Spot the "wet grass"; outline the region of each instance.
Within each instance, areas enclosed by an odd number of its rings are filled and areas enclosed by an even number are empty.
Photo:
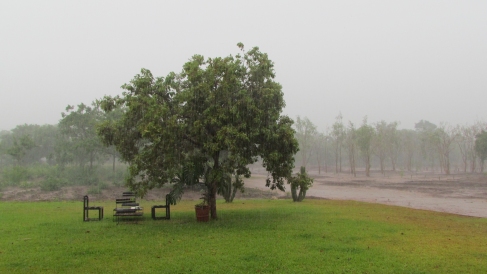
[[[95,203],[105,207],[105,219],[100,222],[82,222],[82,202],[0,202],[0,273],[172,273],[364,273],[485,273],[487,269],[487,220],[426,211],[349,201],[307,200],[301,203],[294,203],[289,200],[236,200],[233,204],[218,203],[219,220],[208,223],[196,223],[192,201],[185,201],[171,208],[172,219],[153,221],[150,217],[150,206],[158,202],[144,202],[145,215],[142,221],[117,225],[112,221],[111,210],[114,206],[113,202]]]

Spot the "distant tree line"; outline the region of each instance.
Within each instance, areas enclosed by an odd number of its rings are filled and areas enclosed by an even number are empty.
[[[97,187],[104,187],[107,180],[119,184],[123,183],[123,176],[124,170],[115,171],[118,155],[114,148],[103,145],[96,132],[97,124],[112,119],[117,119],[122,111],[118,110],[107,114],[100,110],[99,104],[97,100],[90,105],[81,104],[75,107],[68,105],[61,115],[62,120],[56,125],[19,125],[9,131],[0,131],[0,157],[1,185],[15,185],[22,184],[27,187],[38,181],[45,190],[55,190],[64,185],[74,184],[79,185],[91,185]],[[109,161],[111,172],[99,172],[100,166],[105,166]]]
[[[22,166],[41,163],[64,166],[72,164],[82,168],[93,169],[96,164],[102,162],[106,161],[108,156],[112,157],[117,155],[102,144],[96,133],[96,125],[103,121],[112,118],[105,116],[104,112],[100,111],[98,104],[95,101],[90,107],[82,103],[76,107],[70,106],[66,107],[66,112],[61,113],[62,118],[57,125],[19,125],[10,131],[2,131],[0,134],[0,145],[2,156],[2,166],[10,164],[16,166]]]
[[[295,135],[299,145],[295,166],[309,169],[317,169],[318,173],[327,172],[357,174],[358,169],[369,176],[372,169],[384,173],[388,171],[415,172],[427,171],[447,174],[484,172],[484,163],[487,156],[487,125],[481,121],[470,125],[451,125],[444,123],[437,125],[425,120],[417,122],[414,129],[398,129],[399,122],[381,122],[369,123],[366,116],[359,126],[351,122],[345,123],[341,114],[336,117],[334,123],[323,132],[319,132],[316,125],[306,117],[297,117],[294,125]],[[0,132],[0,185],[28,184],[28,181],[37,181],[48,191],[70,184],[94,186],[94,192],[106,186],[106,181],[122,185],[127,174],[126,167],[114,146],[105,146],[97,134],[97,125],[120,120],[125,110],[120,108],[107,112],[101,110],[100,101],[96,100],[89,105],[68,106],[61,114],[61,121],[56,125],[19,125],[9,131],[4,130]],[[116,165],[123,165],[117,170]]]
[[[414,172],[425,171],[440,172],[446,174],[483,172],[485,159],[487,158],[487,124],[480,122],[469,125],[451,125],[444,123],[437,125],[425,120],[417,122],[414,129],[398,129],[399,122],[390,122],[380,121],[372,124],[368,122],[367,117],[364,118],[362,124],[358,126],[351,122],[345,123],[340,113],[336,118],[334,123],[323,132],[319,132],[316,126],[306,117],[297,116],[295,128],[300,150],[296,159],[303,167],[317,167],[318,172],[350,173],[356,176],[358,169],[364,171],[366,176],[370,176],[371,169],[377,170],[384,174],[387,170]]]

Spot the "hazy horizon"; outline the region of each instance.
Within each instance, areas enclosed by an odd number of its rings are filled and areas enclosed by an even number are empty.
[[[247,50],[256,45],[275,62],[276,80],[282,84],[286,106],[284,113],[294,119],[297,115],[307,117],[322,130],[333,123],[340,112],[346,124],[349,120],[359,125],[365,115],[371,123],[382,120],[400,122],[400,128],[413,128],[415,123],[423,119],[435,123],[470,124],[486,118],[485,97],[487,82],[487,2],[475,1],[448,2],[440,1],[409,1],[401,2],[379,1],[312,1],[301,4],[279,1],[247,1],[243,2],[213,1],[162,2],[94,1],[30,1],[14,2],[0,2],[0,76],[1,114],[0,130],[10,130],[21,124],[57,124],[66,105],[88,104],[106,95],[122,94],[121,85],[128,82],[143,68],[150,69],[155,76],[165,76],[171,71],[179,72],[186,61],[195,53],[210,57],[234,55],[238,53],[237,43],[242,42]]]

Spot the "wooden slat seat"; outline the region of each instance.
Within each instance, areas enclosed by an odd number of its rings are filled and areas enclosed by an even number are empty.
[[[125,216],[126,217],[134,216],[135,217],[143,216],[143,212],[121,212],[119,213],[115,213],[114,216],[123,217]]]
[[[137,211],[137,209],[133,208],[135,209],[129,208],[117,208],[113,210],[117,213],[133,213]]]
[[[112,211],[114,211],[113,217],[114,215],[114,220],[116,219],[118,225],[122,218],[127,218],[132,217],[136,221],[143,216],[143,210],[136,201],[136,194],[133,192],[123,192],[122,194],[123,198],[118,198],[115,200],[116,204],[116,208]]]
[[[131,202],[129,203],[122,203],[122,206],[131,206],[132,207],[139,206],[139,203]]]

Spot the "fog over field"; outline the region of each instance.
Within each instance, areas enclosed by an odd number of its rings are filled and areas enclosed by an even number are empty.
[[[150,69],[155,76],[163,76],[172,71],[179,72],[186,61],[195,54],[211,57],[234,55],[238,53],[237,43],[242,42],[247,50],[256,45],[274,61],[277,81],[281,83],[287,105],[284,112],[291,117],[306,116],[322,130],[331,125],[340,111],[346,123],[349,119],[358,125],[367,114],[370,123],[382,120],[400,122],[399,128],[411,128],[422,119],[437,123],[464,124],[486,119],[485,103],[487,86],[487,1],[307,1],[303,4],[292,1],[152,1],[148,2],[114,1],[1,1],[0,6],[0,130],[9,130],[20,124],[57,124],[66,105],[87,104],[106,95],[116,95],[122,92],[119,86],[128,82],[143,68]]]

